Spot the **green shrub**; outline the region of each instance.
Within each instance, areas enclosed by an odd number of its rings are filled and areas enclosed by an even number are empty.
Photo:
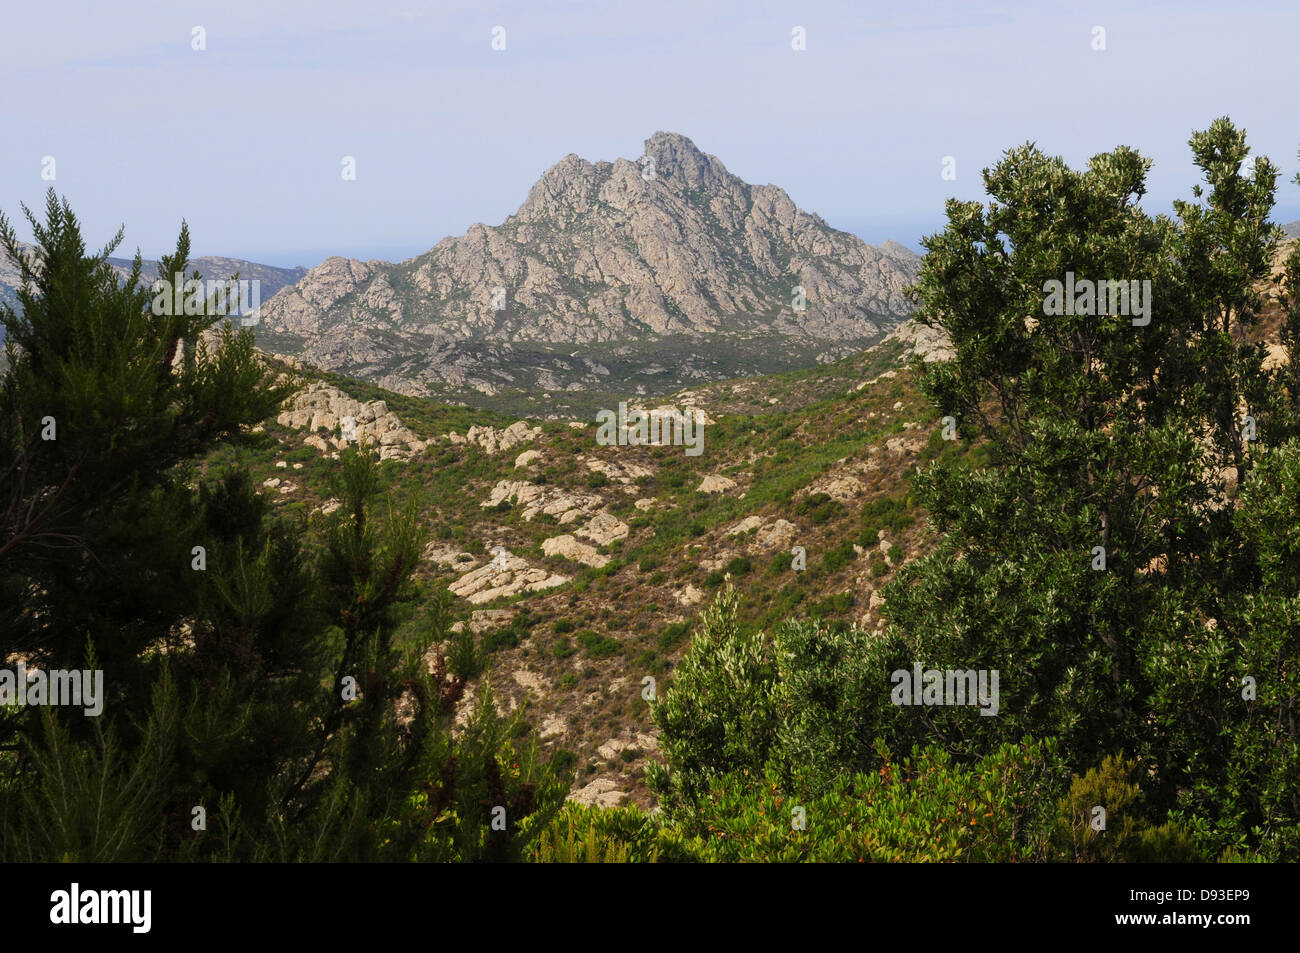
[[[1156,825],[1144,806],[1141,789],[1136,782],[1137,763],[1120,757],[1107,756],[1099,767],[1090,768],[1082,777],[1075,775],[1067,795],[1060,799],[1052,843],[1061,859],[1079,862],[1197,862],[1205,859],[1186,830],[1173,822]],[[1104,829],[1096,829],[1104,821]]]
[[[752,566],[748,557],[741,555],[733,558],[728,562],[725,568],[725,572],[735,576],[745,575],[752,571]]]
[[[553,774],[557,777],[568,779],[572,777],[576,769],[577,761],[577,754],[567,749],[557,749],[552,755],[548,764]]]
[[[621,649],[621,644],[616,640],[607,636],[602,636],[590,630],[585,630],[578,633],[576,637],[589,658],[598,659],[610,657],[618,653]]]
[[[986,862],[1049,860],[1053,800],[1065,786],[1065,771],[1053,742],[1005,745],[973,765],[958,764],[942,747],[914,748],[909,757],[896,761],[884,746],[877,750],[874,770],[812,783],[812,769],[802,765],[789,780],[775,765],[762,772],[734,771],[712,778],[695,822],[677,829],[680,846],[696,860],[734,862]],[[661,830],[660,839],[671,844],[675,840]]]
[[[678,622],[669,624],[660,634],[656,643],[662,651],[669,652],[675,649],[685,638],[689,632],[689,624],[685,622]]]
[[[484,653],[480,651],[473,633],[467,625],[453,639],[447,655],[448,669],[452,674],[468,681],[477,677],[485,671],[487,663]]]
[[[769,574],[775,576],[779,575],[787,571],[791,570],[794,557],[792,553],[784,552],[778,552],[772,559],[769,564]]]
[[[512,625],[483,634],[481,642],[484,653],[492,653],[502,649],[519,647],[521,637],[519,632]]]
[[[681,861],[693,859],[687,849],[675,838],[663,831],[658,821],[634,807],[603,809],[570,802],[539,836],[530,849],[529,860],[541,863],[649,863],[660,861]]]
[[[807,518],[812,525],[821,525],[837,514],[843,508],[841,503],[823,492],[811,494],[800,501],[795,507],[796,514]]]
[[[853,547],[852,541],[838,545],[830,550],[823,556],[822,563],[823,570],[828,573],[836,572],[843,568],[856,559],[856,552]]]

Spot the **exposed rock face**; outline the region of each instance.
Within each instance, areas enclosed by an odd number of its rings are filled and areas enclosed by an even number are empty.
[[[787,549],[798,536],[798,526],[782,518],[773,519],[755,515],[744,519],[725,530],[728,536],[739,537],[748,541],[750,552],[766,552],[778,549]]]
[[[524,591],[536,592],[562,585],[569,581],[568,577],[549,573],[545,570],[531,566],[526,560],[502,550],[499,556],[461,577],[447,588],[454,594],[466,599],[473,604],[481,604],[503,596],[512,596]]]
[[[406,459],[425,450],[426,444],[407,428],[396,415],[389,411],[385,402],[378,400],[363,404],[335,388],[317,381],[294,397],[289,407],[278,416],[277,421],[280,425],[295,429],[307,429],[312,431],[305,442],[323,452],[331,445],[338,450],[352,444],[377,447],[381,459]],[[325,438],[315,432],[321,427],[331,435]]]
[[[554,487],[537,485],[526,481],[499,481],[494,487],[488,499],[479,504],[484,508],[496,506],[507,500],[522,508],[522,516],[525,521],[530,521],[541,512],[556,517],[560,524],[567,524],[579,519],[593,515],[602,504],[600,497],[588,494],[576,493]]]
[[[784,519],[776,519],[772,524],[761,529],[755,537],[755,546],[765,550],[785,549],[795,542],[798,535],[798,526]]]
[[[627,486],[652,475],[653,471],[646,467],[629,462],[609,461],[590,458],[580,458],[590,471],[601,473],[612,482]]]
[[[950,340],[944,332],[920,324],[914,320],[908,320],[893,330],[885,340],[889,341],[894,340],[902,342],[905,346],[902,356],[903,360],[909,360],[914,356],[919,357],[927,363],[950,360],[956,356]]]
[[[597,546],[606,545],[615,540],[625,538],[629,532],[629,526],[610,513],[598,513],[584,526],[576,531],[578,536],[582,536],[594,542]]]
[[[456,548],[445,546],[432,542],[426,545],[423,556],[439,566],[456,567],[466,571],[478,566],[479,560],[470,553],[457,550]]]
[[[745,518],[727,529],[726,534],[730,536],[735,536],[744,534],[763,525],[765,521],[764,517],[755,515]]]
[[[690,606],[700,603],[704,597],[704,593],[692,584],[687,584],[683,589],[675,593],[675,597],[679,603],[684,606]]]
[[[525,442],[534,440],[543,433],[540,427],[531,427],[524,421],[519,421],[502,430],[487,426],[470,426],[463,441],[477,445],[490,455],[507,451]],[[463,442],[455,440],[451,442]]]
[[[611,375],[606,362],[581,349],[663,335],[707,336],[722,333],[770,332],[797,342],[805,356],[833,359],[885,332],[913,309],[903,290],[916,276],[921,258],[894,242],[874,247],[797,208],[786,193],[774,185],[748,185],[683,136],[659,131],[646,140],[642,157],[593,163],[569,154],[540,177],[514,216],[495,228],[476,223],[464,236],[445,239],[421,256],[399,263],[329,258],[263,305],[262,326],[275,347],[317,365],[365,377],[494,392],[503,387],[588,388]],[[643,365],[663,370],[664,394],[707,372],[711,361],[687,362],[641,355]],[[552,346],[579,346],[569,355]]]
[[[828,476],[814,482],[806,490],[796,493],[796,497],[808,496],[820,493],[824,493],[841,503],[849,503],[865,491],[866,486],[861,480],[851,476]]]
[[[610,557],[600,554],[595,547],[578,541],[573,535],[566,534],[544,540],[541,547],[545,555],[552,556],[556,555],[596,568],[600,568],[610,563]]]
[[[718,475],[707,475],[701,482],[697,488],[697,492],[706,493],[720,493],[729,491],[735,489],[737,485],[733,479]]]
[[[626,801],[627,797],[626,793],[618,789],[618,783],[608,778],[597,778],[579,790],[569,794],[566,799],[584,805],[591,805],[605,808],[618,807]]]

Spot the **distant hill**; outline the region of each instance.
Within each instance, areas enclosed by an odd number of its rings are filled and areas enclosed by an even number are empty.
[[[201,256],[190,261],[190,272],[197,270],[205,278],[229,278],[237,272],[240,278],[260,281],[260,294],[263,305],[280,290],[300,280],[308,271],[304,268],[278,268],[241,259],[218,256]],[[0,252],[0,302],[6,302],[17,308],[16,290],[20,270]],[[147,286],[157,279],[158,261],[142,260],[142,281]],[[124,279],[130,272],[133,260],[124,258],[110,258],[109,262]],[[28,254],[34,252],[34,246],[22,244],[22,250]],[[3,342],[3,330],[0,328],[0,342]]]
[[[1300,237],[1300,220],[1282,226],[1288,238],[1293,238]]]

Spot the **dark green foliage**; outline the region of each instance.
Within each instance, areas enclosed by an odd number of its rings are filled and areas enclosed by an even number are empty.
[[[621,651],[621,644],[615,639],[606,636],[602,636],[590,630],[585,630],[577,633],[576,637],[589,658],[598,659],[610,657]]]
[[[826,552],[822,560],[822,567],[825,572],[830,573],[837,572],[850,564],[857,556],[852,540],[837,545]]]
[[[914,516],[905,497],[884,496],[873,500],[862,507],[860,517],[863,529],[859,541],[865,546],[874,547],[879,540],[879,530],[885,530],[887,536],[897,535],[909,528],[914,521]]]
[[[744,556],[737,556],[729,560],[725,568],[724,572],[731,575],[736,576],[746,575],[752,571],[752,566],[748,557]]]
[[[193,464],[221,441],[256,448],[263,438],[243,436],[295,389],[253,351],[250,334],[221,327],[211,344],[199,334],[218,319],[155,315],[136,275],[120,287],[103,257],[86,257],[74,216],[50,194],[45,225],[34,222],[42,268],[25,271],[22,318],[5,311],[9,364],[0,386],[0,605],[0,657],[22,652],[32,667],[102,669],[106,686],[102,715],[87,717],[79,708],[6,708],[0,718],[0,859],[38,861],[512,859],[528,845],[530,816],[541,826],[557,808],[565,790],[540,766],[525,723],[498,718],[485,682],[465,730],[451,737],[456,705],[481,664],[471,638],[452,641],[452,665],[430,647],[449,638],[447,605],[411,582],[423,548],[418,498],[401,507],[381,499],[385,478],[373,454],[345,452],[332,489],[343,505],[320,526],[319,545],[308,546],[304,525],[276,516],[236,457],[204,478]],[[164,274],[185,271],[189,233],[183,228],[176,254],[164,261]],[[58,439],[40,440],[41,418],[54,417]],[[506,830],[492,831],[490,809],[506,808]],[[19,253],[9,224],[0,220],[7,253]],[[191,826],[195,805],[207,810],[207,830]],[[416,601],[428,604],[421,624]]]
[[[807,518],[812,525],[821,525],[836,515],[843,505],[822,491],[808,496],[801,500],[794,508],[796,514]]]
[[[1091,768],[1098,752],[1125,750],[1141,765],[1151,805],[1181,818],[1210,857],[1229,847],[1294,859],[1296,802],[1280,778],[1300,768],[1295,736],[1263,727],[1294,721],[1295,619],[1286,575],[1268,576],[1286,561],[1294,510],[1270,511],[1256,487],[1285,498],[1295,450],[1280,442],[1296,434],[1296,394],[1261,371],[1262,349],[1249,343],[1278,231],[1267,223],[1278,172],[1266,159],[1245,167],[1245,134],[1220,119],[1190,142],[1205,180],[1189,202],[1176,202],[1177,219],[1149,216],[1138,207],[1149,162],[1127,147],[1097,157],[1080,173],[1028,146],[1010,151],[985,177],[993,204],[949,202],[946,232],[931,238],[919,282],[920,321],[948,331],[958,357],[928,370],[923,385],[941,415],[953,415],[963,436],[981,438],[989,459],[984,470],[943,458],[919,473],[912,486],[944,538],[937,550],[905,568],[886,592],[885,612],[903,655],[937,665],[1003,670],[1001,715],[981,720],[960,709],[904,709],[902,737],[930,736],[968,757],[1024,735],[1058,737],[1074,771]],[[1151,280],[1150,324],[1137,327],[1128,315],[1046,314],[1046,281],[1081,278]],[[1242,439],[1241,406],[1268,423],[1257,440]],[[1243,677],[1258,680],[1259,698],[1242,700]],[[1094,569],[1095,546],[1105,553],[1105,569]]]
[[[512,625],[490,631],[482,636],[481,642],[484,653],[492,653],[507,648],[515,648],[519,646],[521,639],[521,634],[518,628]]]
[[[685,638],[689,634],[690,628],[689,624],[685,622],[678,622],[669,624],[660,634],[656,643],[662,651],[669,652],[675,649]]]
[[[447,666],[450,673],[465,682],[469,682],[483,674],[487,667],[488,662],[485,650],[480,647],[472,630],[466,625],[453,638],[447,654]],[[446,628],[446,616],[450,601],[445,590],[440,590],[435,605],[438,614],[434,617],[434,628],[440,631]]]
[[[899,760],[874,736],[897,718],[883,674],[901,664],[896,645],[854,629],[827,627],[814,622],[785,624],[775,637],[735,625],[735,592],[729,589],[710,607],[669,691],[653,708],[665,763],[647,763],[646,774],[664,812],[653,828],[624,826],[623,835],[647,859],[650,846],[699,860],[752,861],[1030,861],[1087,859],[1070,836],[1080,804],[1112,804],[1116,834],[1103,853],[1105,859],[1182,861],[1200,858],[1185,827],[1160,823],[1128,777],[1134,766],[1110,761],[1070,787],[1068,767],[1055,740],[1008,743],[967,765],[938,745],[913,746],[909,757]]]

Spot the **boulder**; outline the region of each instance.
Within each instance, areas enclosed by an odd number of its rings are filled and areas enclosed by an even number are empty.
[[[716,475],[705,476],[697,488],[697,492],[706,493],[720,493],[729,491],[735,489],[737,485],[736,481],[724,476]]]
[[[596,514],[586,525],[576,531],[577,535],[582,536],[592,541],[598,546],[607,545],[615,540],[625,538],[630,530],[628,525],[611,514],[604,512]]]

